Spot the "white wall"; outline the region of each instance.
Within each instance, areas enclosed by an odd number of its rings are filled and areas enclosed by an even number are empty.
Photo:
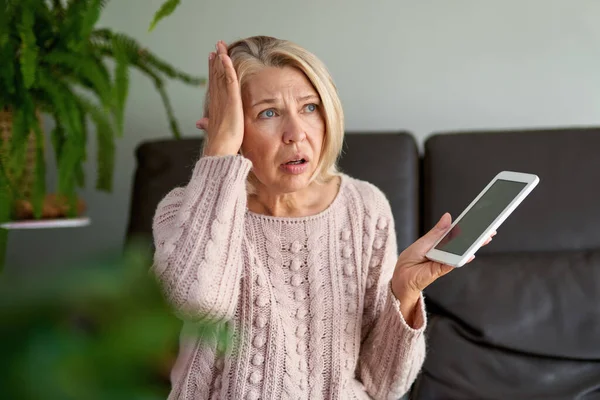
[[[312,51],[326,63],[337,84],[345,110],[347,130],[408,130],[413,132],[421,143],[431,132],[444,130],[559,126],[600,124],[600,4],[597,0],[434,0],[345,1],[185,0],[172,16],[160,23],[154,32],[147,33],[148,24],[162,0],[128,0],[109,2],[100,24],[132,35],[155,52],[185,70],[202,75],[207,73],[207,56],[218,38],[229,42],[238,38],[259,34],[275,36],[292,40]],[[139,74],[133,74],[127,113],[126,136],[118,142],[117,173],[114,193],[109,195],[86,189],[84,193],[93,222],[89,228],[38,232],[15,232],[10,235],[8,263],[15,272],[45,262],[53,264],[75,260],[93,253],[120,248],[126,227],[131,181],[135,163],[133,150],[140,141],[169,135],[161,102],[151,83]],[[204,90],[173,83],[167,87],[185,136],[199,135],[193,124],[200,114]],[[89,182],[93,183],[95,164],[89,164]]]

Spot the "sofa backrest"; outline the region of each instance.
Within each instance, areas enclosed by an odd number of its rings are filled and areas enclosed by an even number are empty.
[[[371,182],[383,191],[390,202],[393,212],[398,246],[399,250],[404,249],[417,239],[419,231],[419,167],[420,163],[418,149],[415,139],[411,134],[404,132],[351,132],[345,136],[345,141],[342,155],[339,161],[339,166],[342,171],[353,177]]]
[[[501,227],[502,239],[482,250],[482,252],[539,251],[577,250],[600,248],[600,231],[598,227],[600,215],[600,129],[553,129],[555,130],[504,131],[434,134],[425,143],[423,188],[424,192],[424,227],[431,227],[444,212],[449,211],[456,217],[500,170],[510,170],[534,173],[540,175],[540,183],[528,197]]]
[[[429,353],[412,397],[416,399],[462,398],[511,399],[542,398],[585,398],[586,393],[598,396],[600,389],[600,158],[600,130],[594,129],[563,129],[495,132],[449,133],[435,135],[426,140],[423,164],[423,229],[428,230],[446,210],[456,217],[498,172],[505,170],[536,173],[541,182],[499,229],[492,243],[480,250],[472,263],[456,270],[431,285],[425,293],[431,314],[428,332]]]
[[[398,248],[404,248],[414,241],[418,236],[419,186],[419,157],[417,145],[412,135],[405,132],[351,132],[346,134],[339,166],[342,172],[359,179],[364,179],[378,186],[387,196],[394,211]],[[200,155],[202,139],[196,138],[177,140],[172,139],[148,141],[141,144],[136,150],[137,167],[135,172],[130,207],[130,216],[127,231],[127,240],[140,236],[149,239],[152,234],[152,219],[159,201],[176,186],[184,186],[190,178],[195,163]]]
[[[132,185],[129,219],[125,240],[129,241],[140,237],[147,240],[152,240],[152,222],[158,204],[168,192],[179,186],[185,186],[191,177],[194,166],[201,153],[202,139],[196,138],[185,138],[179,140],[167,139],[147,141],[140,144],[135,152],[137,164]]]

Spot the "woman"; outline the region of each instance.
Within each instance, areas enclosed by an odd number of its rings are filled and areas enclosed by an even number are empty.
[[[388,201],[377,187],[337,172],[335,163],[343,142],[343,113],[336,90],[324,65],[313,55],[293,43],[268,37],[252,37],[227,46],[220,41],[209,57],[209,88],[205,104],[205,116],[197,125],[206,132],[205,146],[187,187],[173,189],[159,204],[153,225],[156,248],[155,270],[172,302],[184,316],[232,321],[237,341],[223,354],[195,337],[183,335],[179,357],[173,370],[171,399],[321,399],[392,399],[401,397],[414,381],[425,356],[424,330],[426,325],[422,289],[452,268],[425,260],[424,255],[451,224],[449,215],[444,215],[435,228],[397,256],[394,222]]]

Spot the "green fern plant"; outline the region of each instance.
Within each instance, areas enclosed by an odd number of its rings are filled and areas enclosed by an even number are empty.
[[[153,31],[159,21],[165,18],[174,12],[176,8],[180,5],[180,0],[166,0],[156,12],[150,26],[149,31]]]
[[[28,140],[34,134],[36,165],[30,197],[36,218],[40,218],[46,190],[45,184],[44,135],[35,113],[40,112],[53,118],[56,126],[50,134],[58,169],[58,194],[66,196],[69,200],[71,217],[76,213],[76,190],[85,186],[84,163],[87,159],[88,121],[95,125],[98,169],[95,184],[98,190],[111,191],[112,187],[116,139],[123,134],[124,117],[131,67],[139,70],[152,81],[163,102],[173,135],[179,139],[180,131],[165,86],[167,80],[172,79],[199,86],[205,83],[205,79],[184,73],[160,58],[126,34],[94,28],[108,0],[0,0],[0,110],[10,110],[13,117],[12,135],[9,141],[0,139],[0,223],[11,220],[14,202],[24,195],[17,183],[22,176]],[[157,21],[172,12],[178,0],[157,13]],[[4,248],[1,241],[6,240],[6,232],[0,228],[0,254]]]

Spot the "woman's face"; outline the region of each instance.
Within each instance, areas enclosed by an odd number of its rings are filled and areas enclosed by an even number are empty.
[[[291,67],[276,68],[266,67],[248,78],[242,92],[245,126],[242,148],[243,155],[252,161],[254,174],[266,190],[275,193],[290,193],[306,188],[309,184],[309,180],[316,168],[320,158],[325,132],[325,126],[320,99],[317,92],[304,74],[298,69]]]

